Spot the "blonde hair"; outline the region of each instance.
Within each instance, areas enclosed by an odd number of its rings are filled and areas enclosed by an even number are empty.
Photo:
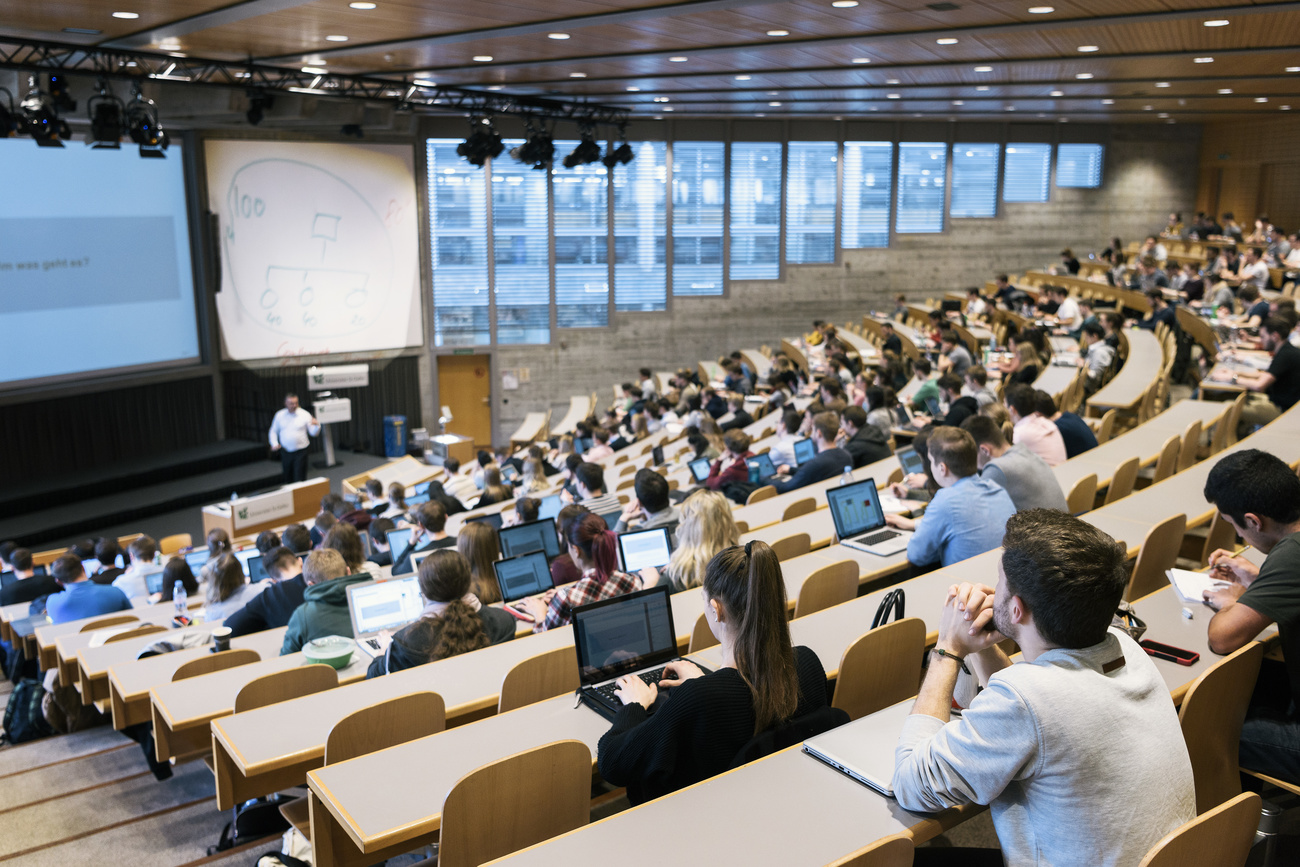
[[[699,428],[700,432],[708,441],[711,447],[715,449],[720,454],[726,450],[721,430],[715,419],[714,419],[706,413],[700,423]]]
[[[520,489],[521,496],[545,489],[547,486],[544,466],[541,460],[535,457],[528,457],[523,460],[523,472],[522,476],[523,482]]]
[[[457,536],[456,549],[469,562],[471,575],[471,589],[475,596],[485,605],[502,600],[495,576],[494,564],[500,557],[499,537],[496,530],[486,522],[470,521],[463,525]]]
[[[1040,361],[1037,351],[1030,342],[1022,342],[1015,345],[1021,365],[1031,364],[1036,366],[1039,365]]]
[[[672,554],[666,570],[672,583],[682,589],[701,586],[710,560],[721,551],[739,544],[739,531],[733,518],[730,502],[721,492],[709,490],[698,490],[690,495],[680,506],[680,518],[676,532],[677,548]]]

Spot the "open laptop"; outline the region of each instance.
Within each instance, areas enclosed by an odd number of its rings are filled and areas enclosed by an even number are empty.
[[[652,448],[652,461],[651,466],[654,467],[662,466],[665,462],[664,455],[664,450],[662,446],[656,446]]]
[[[765,453],[745,459],[749,474],[749,480],[751,484],[758,484],[767,479],[774,479],[783,480],[787,477],[778,475],[769,453]]]
[[[506,463],[501,466],[501,475],[503,480],[507,483],[512,484],[518,480],[520,475],[514,464]]]
[[[419,618],[425,604],[415,575],[382,581],[370,581],[349,585],[346,589],[348,606],[354,635],[358,647],[370,657],[378,656],[382,651],[375,637],[382,630],[395,631]]]
[[[185,561],[195,575],[199,572],[209,559],[209,552],[207,548],[203,548],[190,551],[184,555]]]
[[[924,473],[924,466],[923,461],[919,454],[914,448],[909,446],[897,449],[895,453],[903,470],[905,476],[920,473]]]
[[[260,551],[255,547],[233,552],[234,556],[240,563],[245,575],[251,577],[249,561],[254,557],[260,557]]]
[[[536,551],[543,551],[548,561],[561,553],[555,523],[551,517],[509,527],[503,527],[498,534],[502,556],[508,558]]]
[[[263,556],[260,552],[247,559],[246,566],[247,572],[251,584],[269,580],[270,576],[264,564]]]
[[[618,536],[620,559],[623,565],[623,571],[633,573],[649,567],[660,568],[667,564],[672,552],[671,539],[667,526],[651,529],[628,532]]]
[[[539,550],[510,558],[496,561],[493,565],[496,578],[506,612],[521,620],[534,623],[533,618],[519,602],[525,598],[543,593],[553,586],[545,552]]]
[[[812,459],[816,456],[816,446],[810,438],[802,438],[794,443],[793,449],[793,453],[796,466],[801,465]]]
[[[549,518],[553,519],[557,517],[564,504],[559,494],[554,494],[541,498],[539,508],[539,519]]]
[[[390,551],[391,562],[395,564],[399,562],[404,555],[407,549],[411,546],[412,528],[395,528],[387,532],[385,539]]]
[[[574,608],[572,622],[580,676],[579,698],[606,719],[612,720],[622,705],[615,693],[615,680],[625,674],[635,674],[648,684],[656,684],[662,676],[664,666],[678,658],[676,636],[668,586],[659,586]]]
[[[408,507],[414,507],[429,502],[430,496],[426,488],[424,493],[406,498],[405,502]]]
[[[882,556],[890,555],[905,550],[912,532],[887,527],[875,480],[869,478],[852,484],[826,489],[826,495],[840,544],[855,549]]]
[[[870,736],[864,736],[863,728],[857,723],[841,726],[807,740],[803,743],[803,752],[890,798],[894,797],[892,783],[895,764],[895,746],[914,701],[909,699],[870,715]]]
[[[465,519],[468,521],[480,522],[485,523],[498,530],[502,527],[503,517],[501,512],[486,514]]]
[[[927,411],[932,419],[937,419],[944,416],[940,403],[936,398],[930,397],[925,400]]]
[[[702,483],[706,481],[710,474],[711,464],[710,460],[706,457],[700,457],[689,462],[688,466],[696,483]]]

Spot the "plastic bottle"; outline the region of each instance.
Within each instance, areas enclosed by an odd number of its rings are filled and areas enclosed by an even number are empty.
[[[181,579],[174,582],[173,593],[173,598],[176,614],[178,617],[187,615],[187,593]]]
[[[852,472],[852,465],[845,465],[840,481],[840,485],[843,486],[849,485],[855,482]]]

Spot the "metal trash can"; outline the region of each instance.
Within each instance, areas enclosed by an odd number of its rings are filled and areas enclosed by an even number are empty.
[[[385,456],[389,458],[399,458],[407,454],[407,434],[406,417],[401,415],[392,415],[383,417],[384,427],[384,440]]]

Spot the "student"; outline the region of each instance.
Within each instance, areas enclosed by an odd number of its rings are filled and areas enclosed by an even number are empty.
[[[312,540],[313,547],[319,547],[328,531],[338,522],[336,517],[330,512],[326,511],[322,511],[316,515],[313,525],[309,532]]]
[[[826,707],[829,701],[825,670],[809,648],[791,646],[785,586],[777,556],[766,544],[758,541],[724,550],[710,561],[703,583],[706,620],[721,646],[722,666],[708,675],[689,661],[670,662],[658,687],[648,685],[635,675],[619,678],[616,693],[623,705],[598,745],[599,772],[608,783],[626,786],[630,803],[639,804],[724,772],[752,738],[783,723]],[[657,701],[660,688],[666,692],[667,700]]]
[[[385,631],[377,637],[385,652],[372,661],[367,671],[367,679],[410,668],[513,639],[516,632],[516,619],[501,609],[487,606],[471,590],[471,572],[469,562],[456,550],[439,550],[429,555],[421,564],[418,580],[421,593],[426,602],[419,618],[390,637]]]
[[[207,535],[206,540],[209,562],[225,554],[233,552],[232,542],[227,531],[221,528],[213,528]]]
[[[670,530],[670,538],[678,525],[679,517],[677,509],[672,505],[668,483],[664,477],[654,470],[644,468],[637,471],[634,478],[635,497],[625,506],[614,528],[614,533],[623,533],[630,529],[643,530],[665,527]]]
[[[1084,355],[1078,363],[1087,368],[1087,376],[1085,386],[1088,394],[1092,394],[1100,388],[1114,360],[1115,350],[1105,340],[1105,329],[1099,323],[1087,323],[1081,331],[1081,341],[1084,348]]]
[[[387,488],[387,507],[376,516],[397,520],[403,518],[407,513],[409,509],[405,499],[405,486],[398,482],[392,482]]]
[[[478,599],[487,604],[498,602],[502,599],[495,575],[494,563],[501,558],[499,534],[495,528],[484,522],[468,522],[461,527],[455,542],[455,548],[469,565],[471,573],[471,590]]]
[[[913,363],[914,378],[921,384],[911,398],[912,409],[916,411],[926,411],[926,402],[931,398],[937,399],[939,395],[937,383],[930,378],[931,372],[930,362],[924,358],[918,358]]]
[[[164,568],[162,578],[162,584],[159,602],[170,602],[174,600],[175,584],[179,581],[186,594],[187,599],[197,598],[200,588],[191,568],[183,556],[175,555],[170,558]]]
[[[814,415],[811,436],[818,453],[796,469],[793,476],[785,481],[771,481],[778,493],[785,493],[816,482],[832,478],[844,472],[845,468],[851,468],[853,459],[850,453],[835,444],[840,424],[839,416],[836,412],[826,411]]]
[[[1268,423],[1300,401],[1300,349],[1287,341],[1292,328],[1286,319],[1274,316],[1263,321],[1259,333],[1261,347],[1273,356],[1267,371],[1232,374],[1231,381],[1256,394],[1252,395],[1242,409],[1242,428],[1248,431],[1259,425]]]
[[[127,596],[116,586],[95,584],[89,581],[81,562],[74,555],[64,554],[55,560],[51,567],[52,576],[63,589],[47,597],[45,609],[52,622],[58,624],[102,615],[131,610],[132,606]]]
[[[429,501],[438,501],[443,507],[447,517],[467,511],[466,505],[455,497],[449,495],[441,482],[435,480],[425,483]]]
[[[147,535],[141,535],[128,544],[129,565],[122,575],[118,576],[111,585],[126,595],[128,599],[146,599],[149,595],[145,576],[161,570],[154,562],[158,552],[157,542]]]
[[[589,514],[570,522],[566,541],[569,556],[582,573],[581,579],[571,586],[547,591],[543,598],[527,597],[522,602],[527,611],[535,619],[534,631],[538,632],[569,624],[572,619],[572,608],[642,589],[642,580],[639,576],[619,571],[616,538],[599,514]]]
[[[329,530],[322,542],[321,549],[330,549],[338,551],[343,558],[350,574],[364,573],[373,579],[380,580],[382,573],[378,565],[366,559],[359,533],[353,525],[340,522]]]
[[[513,510],[514,516],[513,524],[519,524],[530,523],[539,520],[541,500],[529,497],[522,497],[517,499]]]
[[[555,519],[559,546],[562,553],[550,563],[550,570],[553,586],[557,587],[577,581],[582,578],[582,571],[576,564],[567,551],[567,541],[572,524],[590,512],[578,504],[570,504],[562,507]]]
[[[501,502],[507,501],[513,498],[513,492],[510,486],[503,483],[499,468],[494,465],[484,470],[484,484],[483,493],[476,502],[473,508],[478,509]]]
[[[282,544],[296,554],[305,554],[311,551],[313,546],[309,530],[302,523],[296,523],[285,528],[281,537]]]
[[[1061,431],[1050,420],[1039,414],[1036,392],[1031,385],[1017,384],[1007,388],[1005,394],[1005,405],[1013,425],[1013,436],[1014,442],[1037,454],[1051,466],[1057,466],[1068,458]]]
[[[889,445],[888,436],[884,435],[878,427],[867,423],[867,411],[857,406],[847,406],[841,415],[840,424],[841,433],[837,438],[841,447],[851,455],[854,468],[861,467],[889,457],[893,453]]]
[[[720,491],[728,485],[735,483],[743,483],[748,481],[748,467],[746,461],[753,456],[749,449],[752,438],[742,430],[728,430],[723,439],[725,449],[722,455],[711,465],[709,474],[703,485],[710,490]],[[777,467],[779,472],[787,472],[790,467],[782,465]]]
[[[294,612],[288,623],[280,654],[285,655],[299,651],[310,641],[330,635],[353,637],[353,632],[346,591],[348,586],[370,580],[367,574],[349,574],[342,555],[331,549],[312,551],[302,567],[306,585],[303,602]]]
[[[1209,647],[1216,653],[1229,654],[1254,640],[1269,625],[1277,623],[1285,664],[1285,678],[1276,676],[1276,664],[1266,660],[1240,732],[1240,765],[1300,784],[1300,714],[1296,710],[1300,689],[1300,479],[1282,460],[1266,452],[1250,449],[1226,455],[1210,471],[1203,490],[1206,498],[1248,545],[1267,555],[1261,567],[1220,548],[1209,556],[1215,577],[1231,583],[1224,589],[1205,593],[1206,603],[1217,611],[1208,624]]]
[[[263,557],[264,556],[281,545],[280,536],[273,531],[269,530],[264,530],[256,536],[255,547]]]
[[[387,540],[387,534],[397,527],[391,519],[377,518],[372,521],[369,529],[371,553],[369,561],[380,567],[392,566],[391,550]]]
[[[388,506],[385,498],[383,482],[372,477],[366,481],[364,486],[366,493],[365,508],[375,517],[381,516]]]
[[[460,473],[461,465],[459,460],[453,457],[444,458],[443,468],[446,474],[446,479],[443,483],[443,487],[447,495],[455,498],[466,505],[477,496],[478,489],[471,476]]]
[[[99,584],[110,584],[126,570],[116,566],[117,557],[124,555],[116,539],[108,537],[102,537],[96,542],[95,553],[99,565],[89,577],[92,582]]]
[[[585,461],[596,462],[614,454],[614,450],[610,445],[611,433],[602,427],[595,427],[592,434],[595,443],[587,449],[584,455]]]
[[[415,571],[410,564],[411,554],[444,547],[452,547],[456,541],[445,532],[446,514],[440,503],[432,500],[420,505],[416,511],[417,526],[411,536],[410,545],[392,569],[391,575],[407,575]]]
[[[602,515],[622,511],[622,505],[618,496],[606,492],[603,468],[597,464],[585,461],[574,470],[575,484],[578,494],[579,504],[595,514]]]
[[[974,362],[969,350],[953,330],[945,328],[940,333],[940,353],[938,361],[938,369],[941,374],[950,372],[962,378]]]
[[[269,586],[252,598],[240,609],[228,615],[223,625],[231,629],[233,636],[240,636],[287,625],[298,607],[302,605],[307,585],[305,577],[302,573],[302,559],[289,548],[282,546],[263,556],[263,565],[269,574]]]
[[[987,388],[988,376],[986,368],[981,365],[974,365],[968,369],[964,381],[962,394],[975,398],[978,408],[991,404],[996,403],[997,399],[995,394]]]
[[[9,563],[13,573],[12,578],[0,590],[0,605],[11,605],[33,601],[41,597],[60,592],[61,587],[52,575],[35,575],[31,550],[24,548],[16,548],[9,556]]]
[[[891,352],[901,357],[903,351],[901,340],[897,334],[893,322],[887,321],[880,323],[881,348],[882,352]]]
[[[716,554],[739,543],[739,530],[735,523],[730,502],[718,491],[696,490],[681,504],[676,536],[677,547],[673,550],[668,565],[644,580],[649,586],[666,580],[674,592],[700,586],[703,582],[707,565]]]
[[[908,561],[917,566],[924,566],[937,562],[945,566],[997,548],[1001,543],[1004,527],[1016,509],[1006,490],[992,479],[982,478],[978,473],[978,452],[972,435],[960,428],[936,427],[931,431],[927,444],[931,472],[940,489],[934,496],[923,518],[913,519],[891,514],[885,516],[889,526],[915,531],[907,546]]]
[[[1060,433],[1066,450],[1067,460],[1099,446],[1096,436],[1091,427],[1078,414],[1059,411],[1055,399],[1044,390],[1035,389],[1035,399],[1038,414],[1053,423]]]
[[[782,415],[775,443],[770,447],[769,456],[775,466],[794,465],[794,443],[801,438],[799,432],[802,422],[802,416],[796,410],[787,409]]]
[[[951,372],[940,376],[937,381],[941,400],[949,406],[944,417],[933,420],[936,425],[956,427],[961,425],[965,420],[977,414],[980,406],[976,398],[962,394],[964,382],[962,378]]]
[[[1138,322],[1137,327],[1141,329],[1154,331],[1161,322],[1171,329],[1177,329],[1176,313],[1173,307],[1169,305],[1159,288],[1147,289],[1145,294],[1151,306],[1151,311],[1149,315]]]
[[[1050,466],[1037,455],[1019,445],[1010,445],[1003,436],[1000,426],[988,416],[977,415],[964,421],[960,427],[972,436],[978,451],[977,463],[982,477],[992,480],[1006,490],[1018,512],[1033,508],[1043,508],[1068,511],[1067,500]]]
[[[215,623],[223,621],[225,617],[243,608],[251,599],[266,587],[262,584],[252,585],[248,584],[240,562],[233,554],[225,553],[209,561],[203,568],[202,579],[206,586],[206,603],[203,613],[204,623]]]
[[[719,426],[723,434],[734,429],[742,429],[753,423],[753,416],[744,408],[745,400],[742,394],[732,393],[727,400],[728,409],[731,414],[731,419]]]

